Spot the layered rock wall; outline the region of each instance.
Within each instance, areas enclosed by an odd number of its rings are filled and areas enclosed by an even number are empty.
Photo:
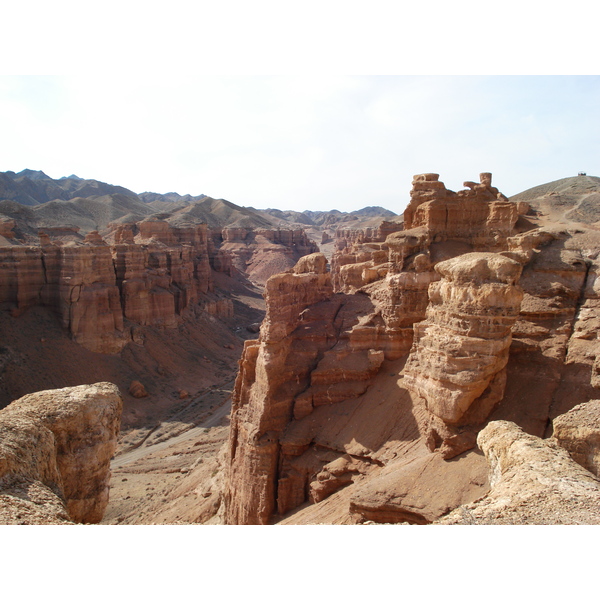
[[[214,270],[232,275],[236,272],[246,273],[255,284],[264,285],[269,277],[293,267],[300,257],[317,252],[319,247],[308,238],[304,230],[278,229],[273,230],[229,227],[211,230],[210,255],[211,266]]]
[[[471,243],[474,250],[487,250],[496,251],[505,249],[506,237],[510,235],[517,221],[519,212],[517,204],[512,203],[491,184],[492,177],[490,173],[481,173],[480,183],[464,182],[466,188],[456,193],[446,189],[437,174],[427,174],[415,176],[411,193],[411,200],[404,214],[404,224],[406,230],[425,227],[434,242],[449,239]]]
[[[516,285],[522,269],[521,264],[507,257],[491,253],[471,253],[437,264],[435,269],[443,278],[429,286],[429,303],[424,321],[414,324],[415,336],[413,346],[404,370],[404,385],[417,397],[424,400],[429,412],[444,424],[431,435],[457,443],[457,427],[482,424],[503,396],[506,380],[506,370],[512,338],[511,329],[518,316],[523,295],[522,290]],[[458,449],[450,448],[446,440],[443,449],[449,458],[456,451],[462,452],[468,447],[461,443]],[[432,446],[440,445],[431,439]]]
[[[468,469],[457,469],[465,479],[434,509],[410,507],[409,500],[382,499],[383,485],[361,483],[383,477],[401,494],[414,478],[402,475],[409,465],[429,464],[428,453],[433,452],[443,462],[474,447],[477,434],[504,397],[512,329],[519,316],[523,292],[517,285],[523,266],[535,255],[534,244],[529,248],[519,242],[515,226],[520,209],[491,186],[491,175],[481,174],[481,184],[467,182],[467,189],[457,193],[447,190],[434,174],[416,176],[403,230],[390,232],[383,241],[378,234],[343,236],[331,263],[331,284],[336,292],[313,298],[301,282],[301,271],[276,277],[267,282],[268,317],[262,325],[260,341],[248,343],[241,361],[232,411],[229,482],[226,497],[228,523],[266,523],[277,512],[282,515],[305,502],[322,503],[330,495],[354,483],[358,492],[350,496],[351,514],[388,519],[428,522],[460,503],[460,498],[477,497],[484,487],[480,477],[469,478]],[[404,408],[387,423],[387,428],[371,419],[388,400]],[[424,486],[444,469],[438,464],[421,477]],[[369,443],[361,442],[356,434],[369,426]],[[378,400],[375,389],[387,390],[391,397]],[[384,374],[393,377],[391,389]]]
[[[259,340],[246,340],[232,401],[232,416],[230,440],[229,488],[225,499],[229,523],[265,524],[276,507],[276,476],[279,457],[279,438],[292,417],[294,397],[307,387],[310,371],[327,345],[329,335],[315,319],[307,319],[303,312],[306,307],[328,300],[333,294],[329,275],[326,271],[326,258],[322,255],[312,255],[300,260],[294,272],[273,276],[268,282],[265,296],[267,310]],[[305,335],[301,349],[297,346],[292,353],[290,334],[300,325]]]
[[[51,308],[74,339],[89,350],[106,353],[117,353],[132,339],[128,323],[146,326],[174,328],[190,307],[200,303],[209,307],[213,315],[231,315],[233,304],[226,305],[207,295],[213,288],[209,255],[209,235],[206,225],[183,228],[171,227],[167,222],[150,220],[136,224],[116,225],[108,237],[114,244],[109,246],[97,232],[90,232],[82,242],[54,243],[46,233],[40,233],[40,246],[5,246],[0,248],[0,305],[13,310],[15,315],[32,306],[41,305]]]

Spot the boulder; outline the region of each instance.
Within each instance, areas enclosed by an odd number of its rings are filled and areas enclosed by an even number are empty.
[[[33,393],[16,400],[0,412],[0,520],[5,523],[61,523],[69,520],[80,523],[98,523],[102,518],[109,499],[110,463],[116,449],[122,408],[122,399],[117,387],[110,383],[99,383]]]
[[[552,439],[542,439],[526,433],[514,423],[506,421],[492,421],[479,433],[477,441],[489,464],[491,490],[487,495],[474,503],[463,505],[439,520],[438,524],[538,524],[545,525],[600,524],[600,480],[573,460],[565,449]]]
[[[131,381],[131,383],[128,390],[130,395],[136,398],[143,398],[148,396],[148,393],[144,385],[138,380]]]

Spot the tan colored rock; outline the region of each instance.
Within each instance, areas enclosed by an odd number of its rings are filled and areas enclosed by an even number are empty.
[[[8,476],[0,479],[0,525],[60,525],[73,524],[66,509],[64,501],[49,487],[37,480],[31,478],[18,476]]]
[[[129,394],[136,398],[143,398],[148,396],[148,391],[147,393],[145,386],[139,381],[135,380],[131,382],[129,389]]]
[[[324,254],[320,253],[315,253],[300,258],[297,263],[293,268],[293,272],[296,274],[304,274],[308,273],[323,274],[327,274],[327,260]]]
[[[295,457],[282,452],[280,440],[293,421],[305,418],[317,408],[347,401],[363,394],[384,361],[384,351],[376,348],[377,326],[366,324],[361,316],[372,311],[372,304],[366,295],[333,296],[329,274],[325,272],[325,263],[322,254],[303,258],[297,268],[299,273],[287,273],[271,277],[266,286],[267,312],[261,328],[259,340],[246,342],[233,397],[230,451],[229,486],[226,494],[227,520],[232,523],[266,523],[274,510],[285,511],[304,501],[306,486],[299,480],[292,480],[287,476],[288,463]],[[365,330],[372,331],[371,342],[366,341]],[[353,336],[358,328],[362,332],[357,339]],[[314,497],[321,497],[324,492],[320,490]],[[331,483],[323,489],[331,490]]]
[[[576,462],[596,476],[600,476],[600,400],[591,400],[575,407],[566,413],[557,417],[553,421],[553,437],[561,447],[565,448]]]
[[[518,206],[510,202],[495,188],[491,186],[491,173],[481,173],[480,183],[464,182],[469,189],[462,190],[456,193],[446,189],[443,183],[432,177],[436,174],[414,175],[411,201],[404,213],[405,230],[424,227],[435,242],[450,239],[472,243],[474,250],[506,250],[506,239],[512,232],[518,217]]]
[[[327,345],[327,335],[320,331],[322,322],[301,313],[309,306],[329,298],[333,294],[329,273],[304,272],[299,274],[287,273],[271,277],[267,283],[265,296],[267,311],[262,326],[259,340],[246,340],[232,400],[230,446],[229,483],[225,496],[227,519],[230,523],[265,524],[275,509],[276,498],[274,488],[279,449],[277,440],[291,418],[294,397],[306,387],[308,377],[321,348]],[[299,326],[305,333],[302,346],[292,353],[290,334]],[[319,256],[305,259],[299,271],[311,265],[320,270],[322,261]]]
[[[122,406],[122,400],[117,387],[109,382],[32,393],[15,401],[0,412],[0,509],[3,513],[3,522],[46,522],[65,522],[67,513],[70,520],[83,523],[96,523],[100,521],[108,502],[110,473],[110,461],[116,449]],[[48,511],[38,509],[41,502],[48,505]]]
[[[268,280],[265,293],[266,303],[266,313],[261,330],[261,339],[267,339],[271,342],[282,340],[297,327],[302,311],[309,306],[331,297],[333,293],[330,276],[327,272],[314,272],[306,271],[302,273],[284,273],[272,277]],[[299,268],[303,270],[311,264],[321,269],[321,254],[318,258],[305,257]]]
[[[425,321],[415,324],[415,338],[412,350],[404,370],[404,384],[416,397],[424,400],[429,412],[449,426],[472,425],[483,423],[494,407],[503,397],[511,337],[511,328],[517,318],[523,294],[516,284],[521,272],[521,264],[502,255],[487,253],[471,253],[437,264],[435,269],[442,276],[442,280],[429,286],[429,304]],[[457,431],[442,426],[436,430],[439,437],[448,441],[443,450],[447,458],[474,445],[474,435],[467,434],[467,439],[454,439]]]
[[[595,315],[600,302],[594,288],[595,274],[598,268],[595,259],[586,258],[586,248],[595,247],[600,243],[599,232],[566,230],[560,226],[529,231],[509,239],[510,246],[528,254],[519,283],[524,295],[518,319],[513,327],[510,360],[507,366],[507,381],[504,399],[494,412],[493,419],[517,422],[529,433],[544,437],[551,435],[551,421],[575,406],[592,398],[600,398],[600,392],[594,388],[594,361],[599,349],[596,333],[600,322]]]
[[[491,491],[483,498],[473,503],[464,505],[437,521],[441,524],[542,524],[546,525],[567,524],[600,524],[600,480],[570,458],[568,452],[551,439],[544,440],[526,433],[513,423],[505,421],[492,421],[478,434],[478,444],[489,462]]]

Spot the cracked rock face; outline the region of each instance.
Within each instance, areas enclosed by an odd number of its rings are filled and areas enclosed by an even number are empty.
[[[91,351],[109,354],[119,353],[128,342],[136,341],[130,324],[161,328],[176,328],[195,305],[207,307],[207,311],[232,313],[233,304],[228,307],[216,305],[210,293],[214,287],[211,269],[230,273],[236,268],[262,284],[272,274],[290,268],[297,259],[318,249],[306,236],[303,230],[208,229],[206,223],[177,228],[164,220],[151,219],[135,223],[111,224],[111,231],[103,238],[94,230],[83,239],[53,242],[47,234],[40,232],[40,245],[21,245],[18,239],[11,239],[15,245],[0,246],[0,304],[10,308],[15,317],[32,306],[42,305],[51,309],[74,340]]]
[[[100,521],[108,502],[110,474],[110,461],[115,452],[122,408],[122,401],[118,388],[109,382],[32,393],[15,401],[0,412],[0,520],[5,523],[21,523],[64,522],[68,520],[81,523],[96,523]]]
[[[305,418],[318,408],[345,402],[363,394],[384,360],[383,351],[374,349],[375,339],[366,340],[362,334],[354,337],[356,329],[362,330],[359,315],[372,311],[372,305],[366,296],[334,296],[330,276],[325,269],[325,258],[321,253],[303,257],[292,271],[269,278],[266,290],[267,313],[262,326],[259,340],[246,342],[233,397],[230,451],[229,484],[225,499],[230,523],[266,523],[275,510],[286,512],[306,500],[308,486],[307,479],[321,463],[318,458],[297,477],[291,463],[308,449],[284,441],[286,430],[295,422]],[[313,497],[321,498],[325,490],[331,490],[342,484],[331,482],[335,469],[312,488]],[[340,455],[333,452],[332,461]]]
[[[432,283],[429,288],[429,303],[425,320],[414,325],[415,337],[412,349],[404,370],[404,381],[407,389],[424,400],[429,411],[445,423],[452,426],[483,422],[503,396],[506,378],[505,371],[511,343],[511,329],[518,316],[523,293],[516,284],[521,271],[521,265],[512,259],[494,253],[470,253],[438,264],[434,267],[442,277],[441,281]]]
[[[247,342],[240,368],[232,410],[229,485],[225,500],[230,523],[266,523],[276,510],[282,515],[306,501],[320,502],[336,491],[359,481],[384,467],[388,460],[410,448],[417,422],[410,412],[388,424],[404,432],[398,440],[385,440],[377,434],[378,446],[364,445],[355,441],[335,442],[335,425],[328,416],[327,407],[346,406],[340,413],[346,415],[351,403],[365,395],[376,380],[385,361],[402,360],[412,348],[431,361],[423,371],[412,370],[412,377],[422,391],[426,380],[432,393],[424,398],[431,417],[439,420],[442,437],[457,437],[445,424],[461,425],[475,399],[486,396],[477,421],[482,422],[502,395],[512,322],[517,318],[521,295],[515,284],[521,271],[521,263],[498,254],[475,254],[444,261],[487,245],[507,251],[507,237],[517,217],[516,208],[491,187],[489,177],[460,194],[448,191],[433,175],[415,177],[406,231],[377,231],[343,239],[329,275],[317,254],[303,259],[293,271],[273,277],[267,282],[267,313],[258,342]],[[474,432],[462,432],[444,455],[445,459],[474,446]],[[462,383],[456,374],[470,358],[472,368]],[[396,391],[402,404],[409,399],[405,388]],[[331,282],[346,293],[333,294]],[[381,432],[379,424],[371,423],[372,430]],[[419,328],[427,314],[426,326]]]
[[[598,477],[600,476],[600,400],[591,400],[586,403],[578,405],[566,413],[557,417],[553,421],[553,436],[561,447],[565,448],[576,462]]]

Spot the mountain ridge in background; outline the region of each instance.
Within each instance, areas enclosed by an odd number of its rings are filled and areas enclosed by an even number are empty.
[[[92,179],[84,179],[74,174],[54,180],[40,170],[26,169],[18,173],[8,171],[0,174],[0,214],[18,221],[27,220],[20,227],[77,227],[84,233],[95,230],[104,230],[110,222],[126,223],[151,218],[166,220],[175,225],[206,223],[212,227],[269,228],[297,228],[303,226],[310,228],[334,227],[340,224],[353,228],[362,226],[365,220],[398,217],[391,210],[372,206],[348,213],[337,210],[323,211],[302,211],[242,207],[223,199],[216,199],[203,194],[193,196],[189,194],[145,192],[138,194],[126,188]],[[31,211],[24,211],[14,204],[30,207]],[[317,232],[313,230],[313,237],[317,239]]]

